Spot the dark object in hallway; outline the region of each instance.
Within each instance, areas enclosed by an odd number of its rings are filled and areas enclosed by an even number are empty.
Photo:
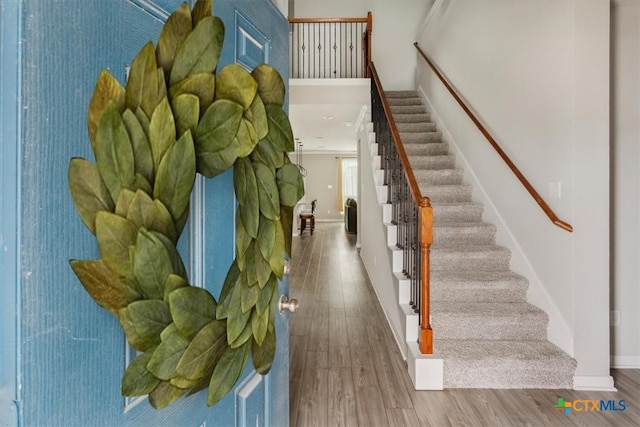
[[[344,217],[345,227],[348,233],[354,234],[357,233],[357,203],[355,199],[351,198],[347,198],[345,204],[344,213]]]
[[[301,236],[306,228],[307,220],[309,220],[310,226],[310,235],[312,235],[315,227],[315,217],[314,215],[317,202],[317,199],[314,199],[311,203],[311,210],[306,210],[302,211],[299,215],[300,223],[300,233]]]

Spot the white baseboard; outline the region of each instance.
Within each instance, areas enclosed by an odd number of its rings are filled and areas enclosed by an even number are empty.
[[[573,387],[574,390],[592,391],[617,391],[614,385],[613,377],[609,376],[574,376]]]
[[[611,355],[611,367],[619,369],[640,369],[640,356],[619,356]]]

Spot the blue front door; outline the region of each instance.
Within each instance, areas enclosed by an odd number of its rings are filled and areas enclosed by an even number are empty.
[[[221,402],[210,408],[206,406],[206,391],[183,399],[163,410],[153,410],[145,399],[126,399],[120,396],[120,380],[131,355],[117,319],[96,305],[75,278],[67,262],[71,258],[90,259],[98,257],[94,237],[83,227],[70,198],[67,185],[67,170],[70,157],[93,158],[86,130],[86,111],[99,71],[105,67],[123,83],[129,63],[148,40],[156,41],[165,18],[180,4],[180,0],[1,0],[0,118],[0,181],[2,192],[0,203],[0,305],[2,312],[0,394],[0,425],[55,426],[179,425],[183,426],[288,425],[288,313],[276,316],[277,351],[272,371],[264,377],[247,367],[236,387]],[[211,180],[197,179],[189,224],[179,245],[194,283],[201,283],[216,297],[234,255],[235,203],[231,170]],[[251,69],[253,62],[270,62],[287,79],[287,21],[269,0],[214,0],[214,14],[222,18],[226,28],[225,46],[220,64],[237,62]],[[281,296],[288,293],[287,276],[278,286]]]

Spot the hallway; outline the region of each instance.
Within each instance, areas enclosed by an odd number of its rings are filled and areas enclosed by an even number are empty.
[[[290,296],[299,300],[300,308],[291,318],[290,341],[290,426],[297,426],[524,426],[576,426],[640,426],[640,370],[613,370],[619,392],[578,392],[571,390],[535,390],[453,389],[442,391],[415,391],[407,373],[406,366],[355,248],[355,236],[345,232],[343,223],[318,223],[313,237],[307,233],[293,239]],[[596,400],[626,400],[626,411],[576,412],[566,416],[553,408],[559,396],[570,402],[581,399]]]

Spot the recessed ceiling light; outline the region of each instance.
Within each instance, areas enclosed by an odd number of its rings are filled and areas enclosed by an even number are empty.
[[[333,120],[333,116],[329,115],[326,115],[322,117],[324,118],[322,119],[327,120]]]
[[[346,123],[345,121],[345,125],[348,127],[350,127],[354,124],[353,123],[348,121]]]

